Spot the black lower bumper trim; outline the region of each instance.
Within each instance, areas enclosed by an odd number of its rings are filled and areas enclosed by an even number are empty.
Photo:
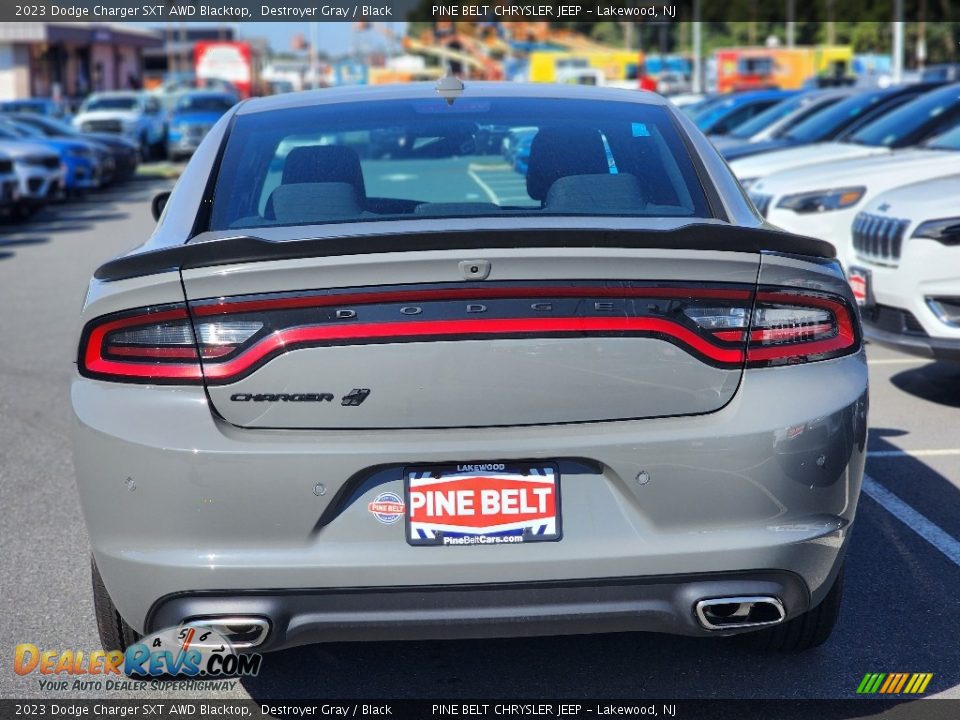
[[[635,631],[651,631],[694,636],[717,635],[700,627],[693,608],[700,599],[739,596],[772,596],[781,600],[789,618],[805,612],[811,603],[808,588],[799,576],[782,570],[712,574],[543,582],[407,587],[249,591],[205,591],[178,593],[155,602],[147,618],[147,632],[154,632],[194,618],[224,616],[255,616],[268,618],[272,626],[266,642],[255,650],[268,651],[312,643],[353,641],[420,640],[504,637]]]
[[[937,360],[960,362],[960,340],[918,335],[898,333],[882,329],[864,320],[863,326],[865,338],[869,341],[911,354]]]

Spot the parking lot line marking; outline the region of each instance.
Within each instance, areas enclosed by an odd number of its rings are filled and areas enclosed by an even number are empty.
[[[912,457],[939,457],[960,455],[960,449],[923,449],[919,450],[908,450],[868,451],[866,454],[868,458],[889,458]]]
[[[934,362],[933,360],[922,358],[878,358],[876,359],[868,359],[868,365],[884,365],[907,364],[928,364]]]
[[[863,492],[942,553],[956,565],[960,567],[960,542],[868,475],[864,473],[863,482]]]
[[[491,187],[484,182],[479,176],[476,171],[470,168],[468,174],[473,180],[484,192],[492,203],[499,204],[498,197]]]

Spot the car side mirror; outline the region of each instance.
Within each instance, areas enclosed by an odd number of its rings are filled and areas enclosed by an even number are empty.
[[[159,221],[165,207],[171,195],[171,191],[163,191],[154,196],[151,203],[151,212],[155,221]]]

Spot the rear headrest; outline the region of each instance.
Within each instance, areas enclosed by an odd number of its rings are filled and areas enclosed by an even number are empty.
[[[528,170],[526,177],[527,191],[532,199],[544,200],[551,185],[560,178],[573,175],[600,174],[609,172],[605,149],[600,133],[594,129],[562,128],[545,128],[536,133],[531,143]]]
[[[321,223],[340,218],[359,216],[362,211],[355,188],[352,184],[336,182],[324,183],[297,183],[280,185],[271,194],[268,201],[272,206],[275,219],[281,223],[297,224],[310,223]]]
[[[645,205],[642,189],[636,177],[627,173],[613,174],[601,174],[576,175],[559,178],[550,188],[545,199],[544,208],[552,211],[578,213],[616,213],[637,214]]]
[[[295,148],[288,153],[284,165],[281,184],[306,183],[345,183],[355,186],[358,197],[362,199],[366,197],[365,187],[359,157],[355,151],[347,147],[329,145],[325,146],[307,146]]]

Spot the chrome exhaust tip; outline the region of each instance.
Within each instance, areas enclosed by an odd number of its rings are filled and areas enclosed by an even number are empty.
[[[750,596],[746,597],[724,597],[699,600],[695,607],[697,617],[701,625],[707,630],[716,631],[746,628],[759,628],[779,624],[785,620],[786,614],[783,604],[778,598],[767,596]]]
[[[230,642],[233,648],[237,650],[249,649],[262,645],[269,633],[270,627],[269,621],[265,618],[253,616],[222,616],[190,619],[183,624],[195,627],[202,627],[211,629]]]

